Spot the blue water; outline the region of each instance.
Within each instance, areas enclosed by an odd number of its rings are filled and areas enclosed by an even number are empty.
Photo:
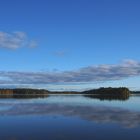
[[[140,96],[132,96],[127,100],[124,101],[114,100],[109,101],[107,100],[102,101],[98,99],[94,99],[85,97],[80,95],[54,95],[44,98],[22,99],[16,99],[12,98],[8,99],[0,99],[0,140],[86,140],[105,140],[103,139],[112,140],[130,140],[134,139],[136,140],[140,140]]]

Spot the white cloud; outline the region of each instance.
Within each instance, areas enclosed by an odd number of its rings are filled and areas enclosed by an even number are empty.
[[[22,72],[14,71],[16,72],[8,71],[10,72],[1,71],[0,74],[0,84],[40,84],[59,83],[76,83],[81,82],[79,83],[90,82],[96,82],[94,83],[110,81],[115,80],[119,80],[124,79],[129,77],[140,76],[140,62],[139,62],[132,60],[130,61],[129,59],[129,64],[126,60],[122,62],[124,63],[112,65],[105,65],[91,66],[82,68],[75,71],[70,70],[72,71],[52,72]]]
[[[21,31],[13,32],[9,33],[0,31],[0,48],[15,49],[20,48],[25,46],[28,47],[35,46],[37,45],[34,40],[30,40],[25,32],[19,32]]]

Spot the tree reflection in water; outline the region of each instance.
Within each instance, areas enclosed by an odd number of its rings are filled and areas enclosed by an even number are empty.
[[[124,101],[129,99],[130,95],[126,94],[122,95],[116,95],[104,94],[106,95],[95,94],[93,95],[89,94],[87,95],[83,95],[86,97],[93,99],[105,100],[109,100],[109,101],[113,100],[117,100]]]
[[[40,98],[46,98],[50,96],[47,94],[25,94],[27,95],[23,94],[3,94],[5,95],[0,94],[0,98],[2,99],[3,97],[3,99],[7,98],[11,98],[22,99],[27,99]]]

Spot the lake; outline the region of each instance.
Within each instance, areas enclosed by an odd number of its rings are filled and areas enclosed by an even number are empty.
[[[133,140],[140,140],[140,96],[132,95],[128,99],[124,100],[114,99],[99,99],[85,96],[81,95],[50,95],[45,97],[13,98],[0,97],[0,139],[3,140],[105,140],[103,139],[112,140]]]

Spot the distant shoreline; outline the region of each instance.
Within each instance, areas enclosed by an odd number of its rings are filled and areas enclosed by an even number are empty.
[[[63,92],[57,91],[50,91],[43,89],[31,89],[25,88],[7,89],[0,89],[0,98],[10,98],[23,99],[40,98],[46,98],[50,96],[51,95],[81,95],[88,98],[92,99],[107,100],[124,100],[122,101],[128,100],[131,95],[140,95],[140,92],[135,92],[131,91],[127,88],[123,87],[118,88],[114,88],[108,87],[110,88],[102,88],[89,90],[80,92],[72,91],[61,91]]]
[[[112,88],[113,87],[103,88],[104,87],[97,89],[93,89],[80,92],[74,91],[51,91],[43,89],[37,89],[23,88],[7,89],[0,89],[0,94],[23,94],[21,95],[26,94],[24,95],[28,94],[32,94],[36,95],[41,94],[39,95],[43,94],[41,95],[48,94],[86,94],[101,95],[123,95],[136,94],[140,94],[140,92],[139,91],[135,92],[137,91],[131,91],[127,88],[126,87]]]

